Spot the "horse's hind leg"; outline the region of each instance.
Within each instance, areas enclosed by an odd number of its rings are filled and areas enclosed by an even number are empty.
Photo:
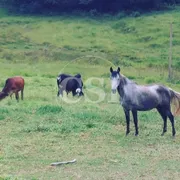
[[[163,136],[164,134],[167,130],[167,117],[166,112],[163,107],[157,107],[157,109],[162,118],[164,122],[163,131],[161,135]]]
[[[126,135],[128,135],[130,131],[130,111],[124,108],[124,111],[126,119],[126,129],[127,127],[126,131]]]
[[[135,136],[139,135],[138,134],[138,124],[137,111],[136,110],[132,110],[133,117],[135,128]]]
[[[19,101],[19,93],[17,92],[15,92],[15,96],[17,101]]]
[[[176,133],[174,125],[174,117],[170,110],[170,109],[166,111],[167,115],[170,120],[172,127],[172,136],[175,136]]]

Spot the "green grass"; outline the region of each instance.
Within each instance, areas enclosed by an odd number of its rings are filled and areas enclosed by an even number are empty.
[[[56,17],[33,17],[9,16],[4,12],[0,12],[0,89],[4,86],[5,81],[9,76],[19,75],[23,76],[25,80],[24,100],[17,103],[14,96],[12,100],[8,97],[0,102],[0,180],[25,179],[29,180],[70,179],[107,179],[174,179],[179,179],[180,173],[180,118],[176,116],[176,124],[177,136],[173,139],[171,135],[171,126],[168,120],[168,131],[162,138],[161,135],[163,122],[156,110],[139,113],[139,136],[134,138],[134,126],[131,120],[131,132],[129,136],[125,136],[126,123],[122,108],[119,104],[118,95],[112,96],[110,92],[109,66],[115,67],[120,66],[123,74],[140,84],[157,83],[164,84],[180,92],[179,73],[179,20],[179,7],[175,10],[145,15],[136,18],[126,17],[120,19],[111,16],[97,19],[64,16]],[[64,100],[57,97],[56,77],[61,72],[73,74],[81,72],[85,87],[84,91],[85,96],[80,99],[65,95]],[[173,19],[173,55],[174,77],[172,82],[167,81],[168,74],[167,69],[169,38],[169,24]],[[56,167],[50,167],[51,162],[71,160],[77,158],[77,163]],[[99,93],[104,95],[101,101],[96,103],[99,97]],[[65,103],[65,99],[71,103]]]
[[[98,55],[105,60],[109,60],[116,65],[121,64],[124,66],[142,66],[146,65],[153,67],[167,67],[168,54],[169,48],[169,35],[170,23],[173,22],[173,65],[179,70],[179,52],[180,40],[178,36],[179,32],[179,23],[178,19],[179,15],[179,7],[176,10],[145,15],[136,18],[126,17],[119,19],[110,17],[95,19],[91,19],[87,17],[83,18],[77,17],[24,17],[2,16],[0,23],[2,27],[0,31],[1,48],[0,57],[3,59],[11,61],[16,60],[23,60],[28,59],[34,62],[41,60],[46,60],[50,61],[55,60],[61,60],[65,61],[75,59],[82,56],[93,55],[98,56],[94,59],[94,63],[99,63]],[[87,61],[93,60],[85,56],[82,60]]]

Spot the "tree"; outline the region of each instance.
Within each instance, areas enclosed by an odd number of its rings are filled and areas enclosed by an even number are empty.
[[[1,0],[1,4],[6,4],[6,6],[12,9],[22,13],[27,13],[56,12],[71,12],[78,9],[78,10],[89,11],[93,9],[101,13],[113,12],[113,13],[121,11],[132,11],[136,10],[147,11],[154,9],[160,8],[163,3],[169,4],[173,4],[180,3],[180,0]]]

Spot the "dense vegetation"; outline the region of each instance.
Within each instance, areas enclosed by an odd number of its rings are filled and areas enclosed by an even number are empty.
[[[163,8],[165,4],[168,5],[172,5],[180,3],[180,0],[2,0],[3,4],[7,5],[7,7],[22,13],[40,13],[47,12],[45,13],[60,12],[69,12],[77,10],[86,11],[90,11],[94,13],[97,12],[103,13],[106,12],[110,12],[112,13],[122,11],[129,11],[133,10],[144,11],[148,11],[154,9],[159,9]]]

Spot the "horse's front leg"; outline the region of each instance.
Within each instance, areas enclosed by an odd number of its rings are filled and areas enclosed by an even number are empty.
[[[126,129],[127,127],[126,131],[126,135],[128,135],[130,131],[130,111],[124,108],[124,111],[126,119]]]
[[[61,95],[60,94],[60,89],[58,87],[58,91],[57,96]]]
[[[63,96],[63,90],[64,89],[60,88],[59,87],[57,96]]]
[[[137,110],[132,110],[133,117],[135,128],[135,136],[139,135],[138,134],[138,121],[137,114]]]
[[[15,92],[15,96],[18,103],[19,100],[19,93],[17,92]]]
[[[21,100],[23,100],[24,96],[24,89],[22,89],[21,92]]]

